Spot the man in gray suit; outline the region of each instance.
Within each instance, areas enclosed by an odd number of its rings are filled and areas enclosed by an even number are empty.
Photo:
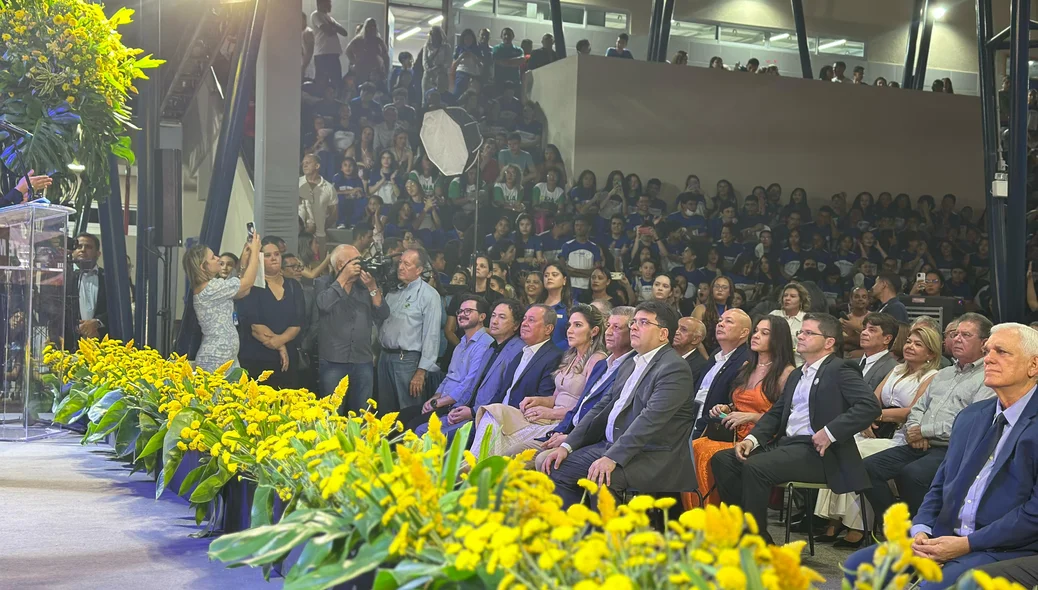
[[[875,312],[867,315],[863,321],[863,328],[860,335],[860,343],[863,353],[858,365],[862,373],[863,378],[869,390],[874,392],[898,362],[897,358],[890,352],[890,348],[898,333],[899,323],[894,317],[885,313]]]
[[[693,377],[688,364],[671,346],[680,317],[674,309],[660,301],[648,301],[639,305],[630,324],[631,344],[636,353],[621,366],[611,389],[569,435],[566,442],[546,456],[542,467],[551,477],[565,507],[581,501],[584,491],[576,484],[579,479],[587,478],[618,493],[631,489],[649,493],[693,491],[696,485],[689,441],[695,418]]]

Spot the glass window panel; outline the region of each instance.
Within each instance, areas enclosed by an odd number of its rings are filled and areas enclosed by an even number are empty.
[[[562,19],[564,23],[580,25],[584,24],[584,8],[562,5]],[[546,20],[551,20],[550,9],[545,16]]]
[[[819,53],[826,54],[843,55],[859,57],[864,57],[865,53],[865,43],[841,38],[831,38],[821,37],[819,41],[817,49]]]
[[[717,28],[715,25],[702,24],[676,20],[672,21],[671,32],[671,36],[684,37],[701,40],[716,40]]]
[[[605,27],[615,29],[626,31],[628,30],[628,16],[626,13],[610,12],[605,12]],[[590,18],[590,10],[589,12],[589,20]]]
[[[454,6],[468,11],[484,13],[493,13],[493,0],[457,0],[454,4]]]
[[[720,41],[750,45],[765,46],[766,32],[749,28],[723,25],[719,27],[718,38]]]

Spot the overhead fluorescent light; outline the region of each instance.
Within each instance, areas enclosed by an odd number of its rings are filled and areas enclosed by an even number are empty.
[[[445,17],[441,14],[435,16],[431,18],[428,22],[429,25],[436,25],[443,21]]]
[[[468,0],[463,4],[463,8],[469,8],[481,2],[483,0]]]
[[[790,37],[790,33],[782,33],[780,34],[771,36],[770,39],[771,42],[780,41],[786,39]]]
[[[847,39],[840,39],[823,44],[818,47],[819,51],[840,46],[847,43]]]
[[[932,13],[935,20],[941,20],[945,16],[947,9],[942,6],[938,6],[933,8]]]
[[[402,33],[395,38],[398,40],[403,40],[413,36],[421,32],[422,31],[421,27],[414,27]]]

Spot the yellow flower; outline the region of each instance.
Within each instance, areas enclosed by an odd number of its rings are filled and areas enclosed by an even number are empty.
[[[636,512],[645,512],[653,508],[654,500],[651,496],[641,495],[642,496],[637,496],[630,501],[627,505],[630,509]]]
[[[912,559],[912,566],[922,579],[929,582],[942,582],[943,574],[941,567],[935,562],[930,559],[916,557]]]
[[[602,486],[599,490],[597,505],[598,512],[604,523],[608,523],[616,514],[616,500],[606,486]]]
[[[604,590],[633,590],[634,587],[632,581],[626,576],[622,574],[613,574],[607,578],[601,587]]]
[[[254,380],[258,383],[262,383],[268,380],[273,374],[273,370],[265,370]]]
[[[64,23],[65,19],[63,15],[59,14],[58,14],[53,17],[53,20],[54,24],[60,25]]]
[[[897,503],[890,507],[884,515],[883,519],[884,533],[887,539],[891,541],[895,541],[907,538],[911,525],[911,519],[907,505],[904,503]]]
[[[67,96],[66,98],[66,102],[70,103],[68,104],[72,104],[76,101],[75,97],[71,96]]]
[[[747,577],[739,567],[730,566],[726,566],[719,569],[716,573],[716,578],[718,586],[723,590],[745,590],[747,583]]]
[[[577,485],[581,487],[588,491],[592,495],[597,494],[598,490],[598,485],[590,480],[585,478],[578,479]]]
[[[11,41],[12,38],[10,34],[6,33],[2,33],[4,34],[0,35],[0,39],[2,39],[2,41],[7,42]]]
[[[389,553],[392,555],[403,555],[406,551],[407,548],[408,534],[410,523],[405,521],[391,543],[389,549]]]
[[[182,451],[186,451],[188,450],[188,446],[182,441],[178,441],[176,444],[177,448]]]

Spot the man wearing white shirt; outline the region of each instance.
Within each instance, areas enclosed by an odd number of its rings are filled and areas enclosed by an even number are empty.
[[[695,400],[698,404],[697,420],[704,412],[704,408],[712,408],[716,405],[730,403],[732,384],[742,366],[748,359],[749,353],[747,342],[751,332],[751,320],[745,312],[738,308],[727,310],[720,318],[715,328],[715,335],[719,348],[707,362],[711,364],[698,386]],[[706,426],[705,421],[696,425],[696,437]]]
[[[326,219],[336,219],[335,210],[337,202],[334,187],[320,173],[320,163],[317,157],[312,154],[307,154],[302,161],[302,169],[305,175],[299,178],[299,190],[300,202],[298,208],[298,215],[303,221],[306,231],[313,234],[318,240],[323,255],[326,240],[325,233]]]
[[[704,339],[706,334],[706,328],[703,322],[693,317],[682,317],[679,321],[673,345],[678,354],[687,361],[692,372],[694,381],[698,380],[711,364],[697,349]]]
[[[710,461],[722,501],[741,506],[755,517],[766,541],[772,542],[766,530],[769,493],[774,486],[791,481],[826,484],[834,493],[847,493],[869,488],[869,481],[853,436],[868,427],[882,412],[875,395],[869,391],[857,370],[833,354],[842,347],[842,328],[832,315],[810,313],[805,316],[802,329],[797,333],[797,349],[804,359],[804,365],[790,374],[782,396],[758,422],[749,435],[732,449],[717,453]]]
[[[875,312],[867,315],[863,321],[863,327],[859,339],[863,354],[858,363],[867,386],[873,391],[878,387],[898,363],[897,358],[888,351],[898,333],[898,322],[888,314]]]
[[[331,15],[331,0],[317,0],[316,9],[311,15],[311,22],[314,33],[314,44],[313,59],[315,67],[315,77],[327,80],[337,89],[342,83],[341,57],[342,47],[338,36],[350,37],[349,32],[335,19]]]
[[[578,479],[587,478],[618,493],[633,488],[645,493],[693,491],[696,484],[689,442],[694,421],[692,375],[687,363],[671,346],[679,317],[675,310],[661,301],[654,300],[639,304],[630,325],[630,340],[636,355],[620,367],[611,389],[578,424],[559,447],[551,451],[544,459],[543,470],[549,473],[565,506],[580,502],[584,492],[577,484]]]

